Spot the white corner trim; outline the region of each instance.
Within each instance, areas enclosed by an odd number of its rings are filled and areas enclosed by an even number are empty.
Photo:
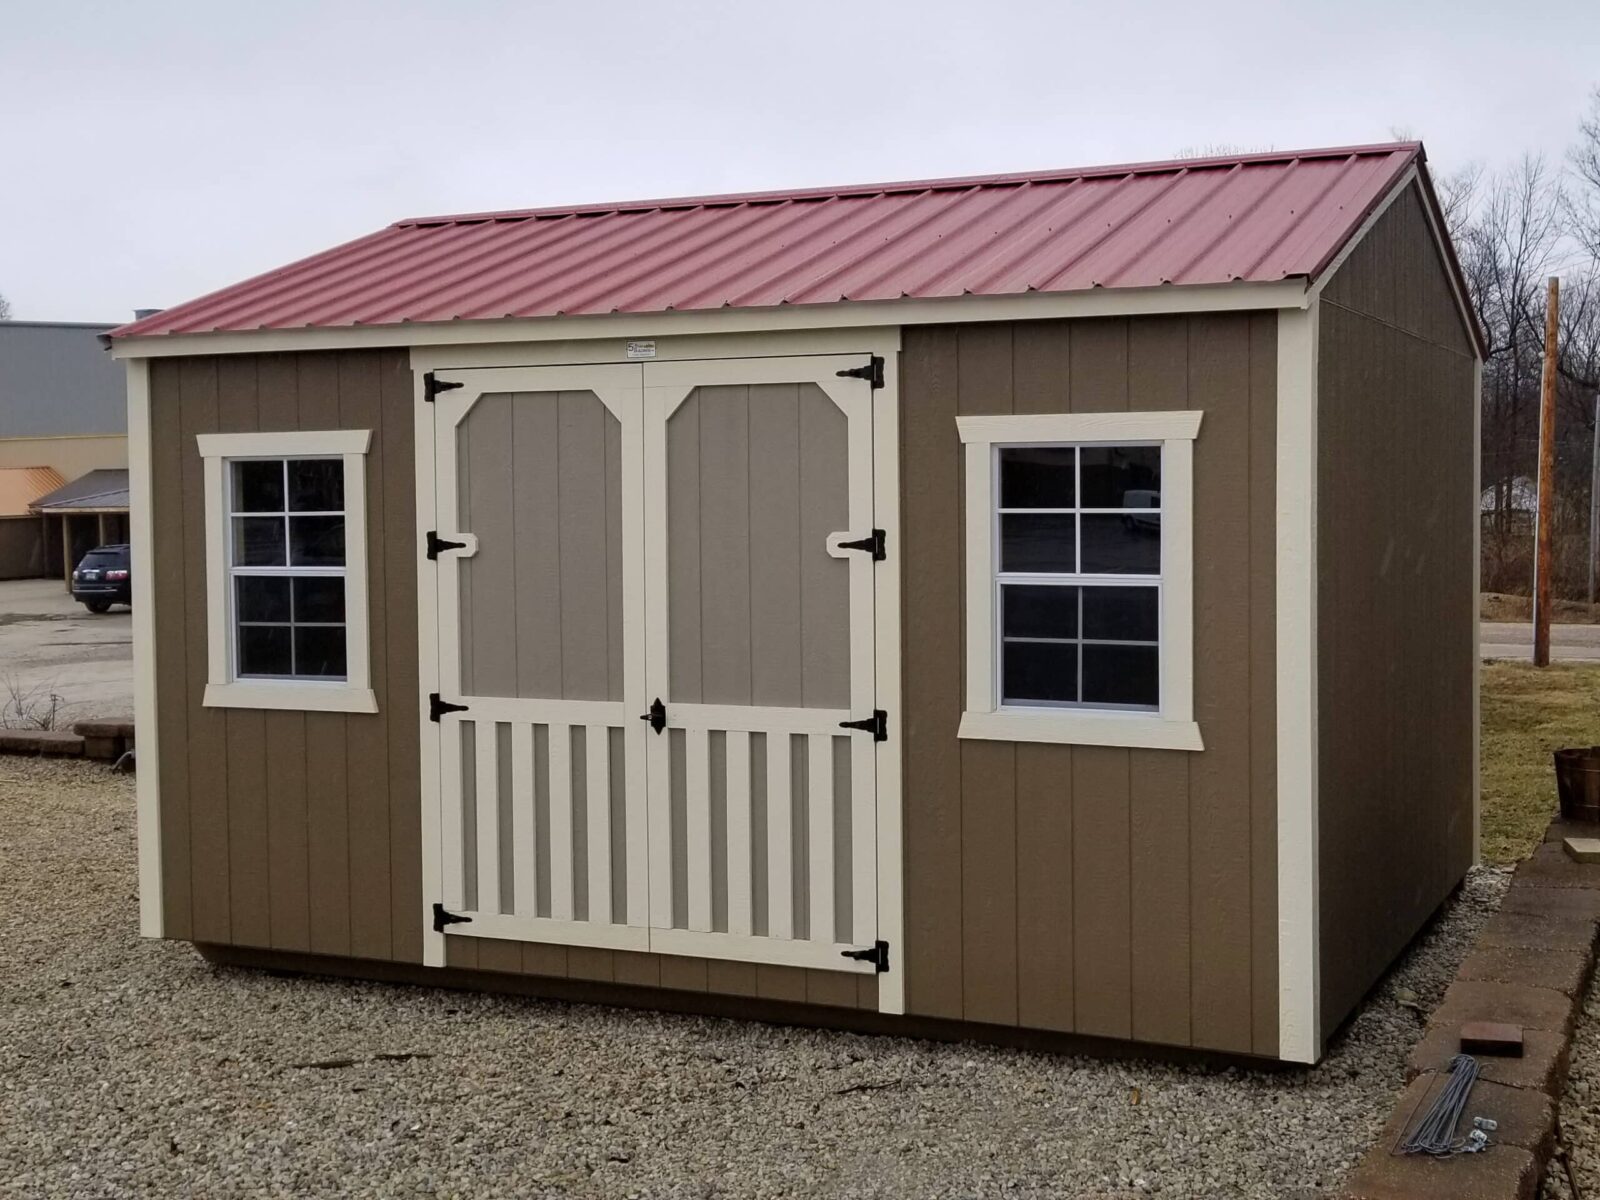
[[[1203,411],[1121,412],[957,417],[958,433],[965,446],[965,711],[957,734],[961,738],[1201,751],[1204,743],[1194,718],[1193,515],[1193,447],[1203,421]],[[1160,442],[1162,448],[1161,643],[1159,714],[1102,712],[1086,709],[1002,708],[997,690],[995,587],[994,507],[997,493],[993,449],[999,444]]]
[[[1482,522],[1478,507],[1481,503],[1481,415],[1482,361],[1474,361],[1473,389],[1473,502],[1474,508],[1472,560],[1469,577],[1472,624],[1472,758],[1471,769],[1472,791],[1472,862],[1475,866],[1481,860],[1481,624],[1480,575],[1482,559],[1481,544]]]
[[[148,361],[127,362],[128,457],[130,493],[130,545],[134,568],[132,580],[135,732],[139,765],[136,775],[136,810],[140,935],[146,937],[164,937],[163,873],[160,814],[159,759],[154,591],[153,516],[151,421]]]
[[[626,313],[360,326],[172,334],[116,339],[111,351],[114,358],[156,357],[344,348],[459,346],[521,342],[579,342],[597,339],[615,339],[615,360],[625,361],[624,342],[688,335],[855,329],[866,326],[900,327],[905,325],[1300,308],[1307,303],[1306,279],[1298,277],[1272,282],[1239,282],[1205,285],[1164,285],[1146,288],[1097,288],[1073,292],[908,300],[830,302],[817,304],[680,312]]]
[[[204,692],[203,707],[356,713],[376,713],[378,709],[375,693],[369,688],[354,688],[343,685],[244,683],[207,684]]]
[[[1305,312],[1279,312],[1278,334],[1276,485],[1276,638],[1279,1059],[1313,1064],[1321,1055],[1318,809],[1317,512],[1317,380],[1319,309],[1315,303]]]
[[[370,673],[370,614],[369,610],[366,457],[371,441],[371,430],[330,430],[321,431],[202,434],[195,436],[204,467],[207,622],[207,683],[202,706],[364,713],[378,711]],[[231,614],[228,579],[226,463],[235,458],[275,458],[298,456],[340,456],[344,466],[346,564],[344,570],[347,656],[345,680],[336,682],[235,680],[233,676]]]
[[[956,418],[961,442],[969,445],[998,443],[1192,440],[1197,438],[1203,415],[1202,411],[1114,412],[1028,415],[960,416]]]
[[[336,429],[323,431],[302,431],[256,432],[196,435],[200,454],[205,459],[224,458],[281,457],[324,455],[364,455],[370,450],[371,430]]]
[[[1094,715],[1038,710],[1007,709],[991,712],[964,712],[957,735],[962,739],[1049,743],[1146,749],[1201,751],[1204,747],[1198,724],[1191,720],[1170,720],[1139,714],[1123,716],[1106,714]]]

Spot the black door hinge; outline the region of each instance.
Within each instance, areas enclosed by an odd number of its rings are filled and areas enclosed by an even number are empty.
[[[462,923],[471,923],[472,918],[448,912],[440,902],[433,903],[433,927],[435,932],[442,933],[447,925]]]
[[[859,950],[849,950],[841,952],[842,957],[872,963],[879,974],[889,971],[889,943],[883,940],[877,940],[871,948]]]
[[[440,722],[442,718],[446,713],[467,711],[468,706],[444,701],[438,692],[429,694],[430,714],[430,720],[436,723]]]
[[[652,730],[659,735],[666,727],[666,708],[659,696],[651,704],[648,711],[638,718],[648,722]]]
[[[436,560],[441,553],[450,550],[464,548],[467,543],[439,538],[437,531],[430,530],[427,534],[427,540],[426,557],[430,560]]]
[[[435,402],[439,393],[464,387],[464,383],[439,380],[433,372],[429,372],[424,375],[424,397],[426,402]]]
[[[882,561],[886,559],[886,531],[881,529],[873,529],[868,537],[855,540],[837,543],[840,550],[848,550],[869,552],[873,561]]]
[[[880,389],[884,387],[884,359],[879,356],[872,356],[868,364],[857,368],[842,369],[836,372],[837,376],[862,379],[868,381],[872,389]]]
[[[874,710],[873,716],[867,719],[840,722],[840,728],[865,731],[872,733],[874,742],[883,742],[887,740],[887,714],[885,710]]]

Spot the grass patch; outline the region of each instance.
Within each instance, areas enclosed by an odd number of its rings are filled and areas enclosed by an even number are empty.
[[[1533,852],[1558,805],[1551,755],[1556,748],[1600,744],[1600,665],[1556,665],[1540,670],[1524,662],[1483,663],[1481,685],[1482,855],[1488,862],[1513,863]]]

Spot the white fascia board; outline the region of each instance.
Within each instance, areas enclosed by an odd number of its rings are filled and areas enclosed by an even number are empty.
[[[746,333],[930,324],[1304,308],[1308,300],[1307,282],[1299,277],[1274,282],[1160,286],[1155,288],[1099,289],[1064,293],[1027,293],[1014,296],[851,302],[764,308],[421,323],[372,326],[175,334],[119,339],[111,345],[115,358],[160,357],[298,350],[614,339],[622,341],[697,334]]]

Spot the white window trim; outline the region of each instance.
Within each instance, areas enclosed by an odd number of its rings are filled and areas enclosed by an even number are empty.
[[[197,435],[197,444],[204,463],[205,487],[208,683],[202,700],[205,707],[368,713],[377,712],[376,696],[371,687],[367,562],[366,482],[365,465],[372,437],[369,429]],[[343,457],[345,498],[345,592],[347,655],[347,678],[338,681],[233,679],[227,560],[227,461],[236,458],[282,458],[337,455]]]
[[[1197,411],[1175,411],[957,417],[958,430],[966,452],[966,703],[958,734],[961,738],[1199,751],[1204,745],[1193,712],[1193,449],[1203,414]],[[1160,703],[1158,712],[1001,707],[998,698],[994,600],[995,446],[1010,444],[1160,442],[1162,449],[1161,619]]]

